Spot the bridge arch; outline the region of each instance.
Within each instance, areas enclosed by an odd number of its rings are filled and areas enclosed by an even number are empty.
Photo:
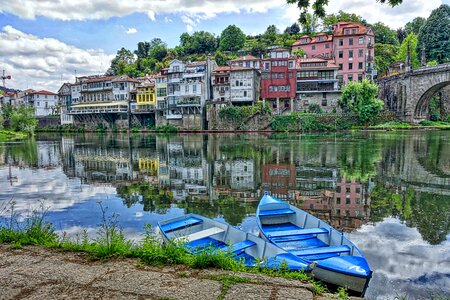
[[[408,121],[418,121],[422,120],[428,116],[428,105],[431,99],[437,92],[442,91],[449,99],[450,95],[450,63],[431,67],[425,67],[409,71],[404,73],[378,79],[376,82],[379,87],[379,98],[383,100],[385,104],[385,109],[396,113],[398,118]]]
[[[414,119],[420,119],[427,118],[428,116],[429,110],[428,112],[430,100],[438,93],[443,89],[448,86],[450,86],[450,81],[444,81],[446,82],[441,82],[433,86],[432,86],[420,96],[416,104],[415,103],[414,114]]]

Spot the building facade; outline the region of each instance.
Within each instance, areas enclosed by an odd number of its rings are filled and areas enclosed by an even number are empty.
[[[290,54],[288,50],[279,48],[270,51],[270,56],[261,60],[261,94],[260,96],[263,100],[263,102],[270,102],[273,112],[277,114],[289,113],[295,110],[294,103],[296,92],[296,57]]]
[[[60,110],[59,108],[61,126],[62,125],[69,124],[73,124],[73,116],[69,115],[72,99],[71,84],[69,83],[64,83],[60,88],[58,91],[58,99]]]
[[[334,53],[333,57],[338,67],[338,79],[341,83],[345,83],[349,81],[356,81],[366,78],[372,80],[374,73],[373,69],[374,61],[374,43],[375,45],[374,34],[372,29],[356,22],[340,22],[333,26],[333,45]]]
[[[31,105],[34,107],[36,117],[45,117],[54,114],[58,114],[58,94],[48,91],[44,90],[36,91],[33,90],[25,94],[24,99],[25,99],[24,103]]]
[[[314,37],[311,37],[307,35],[303,36],[292,45],[292,50],[294,51],[299,49],[303,50],[307,58],[321,57],[324,58],[333,58],[333,36],[324,33],[320,33]]]
[[[337,101],[341,94],[339,89],[337,76],[338,72],[338,68],[333,61],[319,58],[300,58],[297,63],[297,72],[296,76],[297,84],[296,89],[299,108],[301,110],[307,111],[311,104],[318,104],[324,111],[331,112],[337,109],[338,105]]]

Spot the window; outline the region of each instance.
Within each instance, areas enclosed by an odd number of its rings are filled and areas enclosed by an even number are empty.
[[[311,48],[313,50],[317,49],[316,48],[315,45],[312,45]]]
[[[270,62],[265,62],[264,65],[264,69],[266,70],[270,70]]]
[[[349,38],[349,45],[353,45],[353,38]]]
[[[243,94],[244,97],[247,97],[247,91],[244,91]]]
[[[263,73],[261,76],[262,79],[269,79],[270,78],[270,74],[266,73]]]
[[[338,56],[340,57],[338,58],[343,58],[343,51],[339,51]]]
[[[339,39],[339,46],[343,46],[344,44],[344,40],[343,39]]]
[[[353,50],[349,50],[349,58],[353,58]]]
[[[339,205],[341,204],[341,199],[342,198],[338,197],[336,199],[336,204]]]
[[[293,72],[289,72],[289,78],[293,78]]]
[[[358,44],[362,45],[364,42],[364,38],[363,37],[359,37],[358,42]]]
[[[185,87],[185,92],[188,93],[189,91],[189,87],[187,84]]]
[[[325,46],[326,49],[329,49],[330,48],[330,44],[328,43],[326,43]]]
[[[350,74],[348,76],[348,81],[353,81],[353,76],[354,75]]]
[[[349,63],[348,65],[348,69],[351,70],[353,69],[353,63]]]
[[[362,74],[358,74],[358,81],[362,81],[363,77]]]
[[[197,91],[197,85],[194,84],[193,87],[193,93],[196,93]]]
[[[326,98],[322,98],[322,103],[321,101],[322,106],[326,107],[327,105],[327,99]]]
[[[239,86],[239,82],[240,81],[236,80],[235,86]]]
[[[350,202],[350,198],[346,198],[346,205],[349,205],[351,201]]]
[[[357,187],[355,191],[355,192],[359,194],[360,192],[361,194],[361,188]]]
[[[358,52],[358,57],[363,57],[363,49],[359,49]]]
[[[360,62],[358,64],[358,69],[363,69],[363,64],[364,63]]]
[[[289,61],[289,69],[293,69],[294,67],[294,61]]]
[[[343,64],[339,64],[338,68],[339,67],[338,69],[340,70],[343,70]]]

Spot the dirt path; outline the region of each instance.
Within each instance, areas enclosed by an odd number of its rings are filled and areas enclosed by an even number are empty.
[[[184,299],[235,299],[239,300],[250,299],[312,299],[317,300],[326,298],[313,295],[311,284],[279,278],[275,278],[256,274],[238,273],[216,270],[195,270],[182,266],[167,267],[161,268],[145,266],[134,259],[119,259],[102,262],[89,260],[83,253],[64,252],[36,247],[26,247],[22,249],[12,250],[6,245],[0,245],[0,299]]]

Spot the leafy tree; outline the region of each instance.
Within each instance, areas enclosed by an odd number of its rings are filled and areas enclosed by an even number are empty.
[[[395,31],[391,29],[386,25],[381,22],[374,23],[376,24],[371,25],[371,27],[374,32],[375,37],[375,42],[377,43],[384,44],[399,45],[399,42],[396,31]]]
[[[417,37],[414,33],[410,33],[403,41],[400,47],[400,49],[396,58],[397,61],[401,61],[405,62],[406,60],[407,54],[408,44],[409,42],[410,55],[410,59],[412,68],[418,68],[420,65],[416,50],[418,41]]]
[[[180,37],[180,43],[183,48],[183,50],[186,55],[193,54],[199,54],[210,53],[214,52],[217,48],[217,41],[216,37],[212,34],[208,32],[202,31],[195,32],[191,35],[188,33],[183,33]]]
[[[304,57],[305,53],[304,49],[300,48],[297,49],[293,51],[292,52],[293,55],[295,55],[300,58]]]
[[[399,43],[402,43],[404,39],[405,37],[406,39],[407,34],[404,28],[401,27],[397,29],[396,32]]]
[[[419,42],[417,46],[418,52],[424,44],[426,56],[428,60],[436,60],[440,63],[442,63],[450,61],[450,6],[444,4],[434,10],[421,28],[418,37]]]
[[[4,118],[2,113],[0,113],[0,130],[3,129],[4,125]]]
[[[311,1],[307,0],[286,0],[288,4],[296,4],[299,9],[300,9],[300,15],[299,22],[303,25],[307,23],[307,15],[309,7],[310,7]],[[314,15],[319,16],[317,17],[324,18],[325,16],[325,6],[328,4],[329,0],[315,0],[312,4],[313,11]],[[387,3],[392,6],[394,6],[398,5],[402,3],[402,0],[379,0],[379,2],[384,3],[388,2]]]
[[[111,61],[111,65],[108,71],[107,70],[107,74],[114,75],[119,75],[124,74],[123,71],[126,65],[131,64],[135,62],[135,58],[133,53],[129,50],[122,47],[121,49],[117,51],[116,57]]]
[[[309,104],[308,111],[310,113],[314,113],[319,114],[323,113],[323,110],[322,109],[318,104],[314,103],[310,105]]]
[[[319,27],[319,17],[313,14],[307,13],[305,17],[306,18],[304,23],[303,24],[303,32],[310,35],[311,34],[317,32]]]
[[[148,42],[138,42],[137,46],[137,50],[134,51],[134,54],[136,54],[138,58],[144,58],[148,56],[149,56],[150,50],[150,43]]]
[[[289,25],[285,30],[284,33],[293,34],[298,34],[300,32],[300,28],[297,22],[293,23],[290,27]]]
[[[406,22],[405,29],[406,35],[413,33],[417,35],[419,35],[421,27],[425,24],[426,20],[425,18],[421,17],[416,17],[411,21],[407,23]]]
[[[362,82],[352,81],[348,82],[343,89],[341,98],[337,101],[343,111],[352,112],[357,113],[359,121],[367,126],[378,114],[384,106],[383,102],[377,98],[378,92],[378,86],[365,78]]]
[[[277,38],[278,31],[275,25],[270,25],[266,30],[261,37],[261,42],[267,47],[272,46],[274,45]]]
[[[364,19],[360,16],[353,13],[348,13],[341,10],[336,14],[329,14],[322,18],[323,29],[326,31],[332,31],[332,26],[337,23],[340,22],[355,22],[360,23],[364,25],[367,25],[367,23],[365,19]]]
[[[166,47],[164,44],[160,44],[151,48],[149,55],[149,57],[150,57],[158,61],[162,61],[166,56],[168,52]]]
[[[31,134],[33,134],[38,124],[37,120],[34,113],[34,107],[26,105],[22,105],[13,109],[10,116],[10,126],[12,130],[25,132]]]
[[[224,53],[220,51],[216,51],[214,58],[214,59],[219,66],[225,66],[227,64],[227,60],[228,58]]]
[[[221,51],[236,51],[240,49],[244,46],[246,38],[245,34],[244,34],[240,28],[234,25],[229,25],[229,26],[225,28],[222,32],[220,36],[220,42],[219,47]]]
[[[387,73],[388,69],[388,66],[395,62],[399,51],[399,46],[387,44],[382,44],[376,43],[375,46],[375,54],[374,52],[375,60],[375,67],[378,71],[379,73],[384,74],[382,73]]]

